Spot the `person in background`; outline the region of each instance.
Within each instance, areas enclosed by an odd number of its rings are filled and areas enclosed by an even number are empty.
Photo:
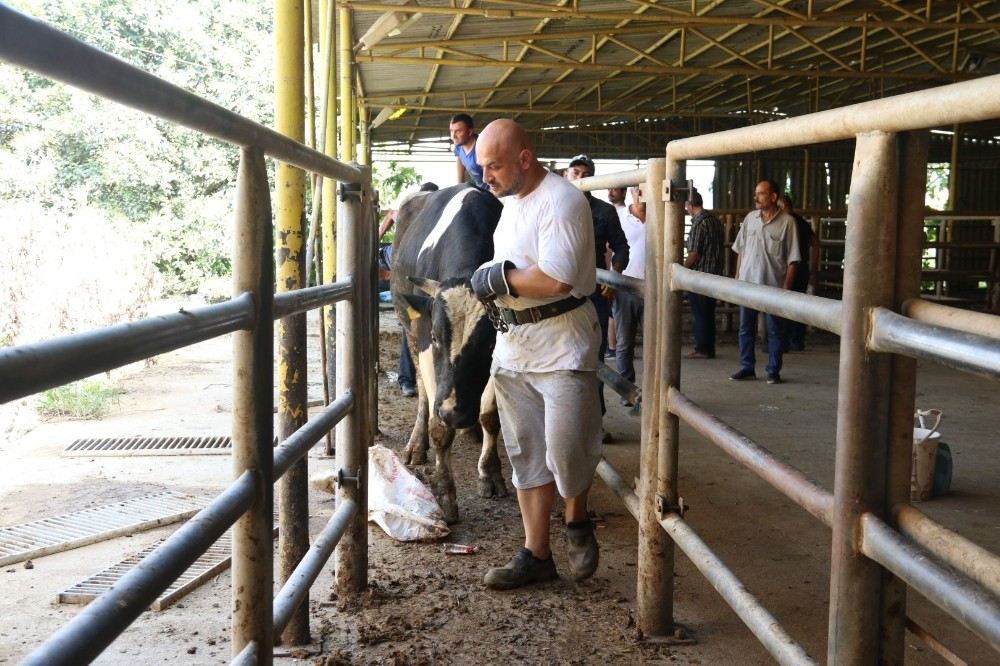
[[[466,173],[476,187],[488,191],[488,187],[483,183],[483,170],[477,162],[476,145],[478,135],[474,130],[474,123],[471,115],[460,113],[453,116],[450,121],[449,130],[453,146],[452,151],[456,158],[456,167],[457,183],[463,183],[467,181]]]
[[[401,338],[400,358],[398,370],[398,383],[402,397],[408,397],[417,396],[415,367],[404,334]],[[387,213],[379,227],[378,232],[379,241],[385,235],[394,224],[399,208],[409,199],[418,194],[432,192],[440,189],[434,182],[426,182],[421,184],[418,191],[405,194],[399,198],[394,208]],[[391,270],[392,244],[379,248],[379,262],[387,271]]]
[[[620,222],[624,232],[625,228],[625,217],[628,213],[628,208],[625,203],[626,197],[626,188],[620,187],[618,188],[609,188],[607,194],[608,200],[615,208],[618,213]],[[608,343],[605,358],[617,359],[617,327],[614,315],[614,296],[612,299],[612,313],[609,319],[608,334]],[[611,257],[610,249],[608,250],[605,257],[606,265],[610,267]],[[634,260],[634,252],[631,248],[632,245],[630,241],[630,255]],[[626,232],[626,237],[628,241],[628,235]]]
[[[721,276],[723,269],[723,225],[716,217],[703,208],[703,197],[697,190],[693,190],[685,203],[685,209],[692,219],[690,232],[686,244],[687,254],[684,264],[686,268]],[[697,359],[711,359],[715,357],[715,308],[716,302],[714,298],[687,291],[687,299],[691,310],[693,321],[694,351],[688,354],[686,358]]]
[[[613,305],[614,319],[617,334],[616,357],[616,368],[619,374],[634,383],[636,378],[634,365],[635,345],[636,336],[641,327],[644,308],[643,296],[620,290],[615,293]],[[624,213],[621,218],[621,224],[629,246],[629,261],[622,275],[644,280],[645,254],[645,229],[646,207],[639,188],[631,188],[633,202],[629,207],[621,206]],[[631,404],[623,398],[623,404]],[[624,192],[621,199],[624,203]]]
[[[756,209],[746,215],[731,249],[738,254],[736,279],[767,286],[789,289],[794,282],[797,265],[800,260],[799,246],[794,218],[778,209],[779,187],[773,180],[762,180],[756,185],[754,197]],[[733,380],[755,379],[755,344],[757,333],[758,311],[741,305],[739,333],[740,368],[729,377]],[[768,362],[766,369],[768,384],[780,384],[784,338],[783,319],[764,312],[768,339]]]
[[[789,194],[785,193],[778,198],[778,205],[781,210],[794,218],[798,237],[801,259],[796,270],[791,290],[801,293],[806,293],[812,278],[811,258],[815,250],[818,256],[818,242],[811,226],[805,218],[795,212],[793,199]],[[786,343],[784,351],[804,351],[806,324],[786,319]]]
[[[593,218],[595,249],[595,268],[606,268],[605,252],[607,247],[611,247],[612,253],[610,270],[621,273],[629,263],[629,248],[616,210],[612,205],[598,199],[589,192],[584,192]],[[611,309],[609,300],[614,293],[610,288],[598,286],[590,297],[596,308],[601,328],[601,341],[599,358],[602,363],[607,351],[607,333]],[[587,155],[578,155],[571,160],[564,176],[566,180],[572,182],[595,175],[594,162]],[[599,389],[601,415],[606,412],[603,390],[603,383]]]

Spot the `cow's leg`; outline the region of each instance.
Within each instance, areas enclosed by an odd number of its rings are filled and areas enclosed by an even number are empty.
[[[449,426],[436,416],[432,416],[429,427],[431,446],[433,447],[436,461],[432,483],[432,490],[442,509],[445,520],[449,525],[459,521],[456,489],[452,467],[452,445],[455,435],[455,429]]]
[[[500,426],[496,397],[492,377],[488,383],[481,399],[480,412],[480,421],[483,436],[481,453],[478,464],[478,488],[480,497],[486,498],[495,497],[506,497],[508,493],[502,472],[497,443]]]
[[[426,465],[429,442],[428,435],[428,420],[430,412],[428,392],[425,388],[421,371],[420,357],[414,353],[414,345],[410,344],[411,352],[416,368],[416,381],[418,394],[417,399],[417,410],[416,419],[408,442],[403,451],[402,460],[405,465]]]

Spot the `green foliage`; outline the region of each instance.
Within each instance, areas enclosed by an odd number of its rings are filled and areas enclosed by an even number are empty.
[[[40,415],[47,417],[67,417],[81,419],[98,419],[106,413],[110,406],[117,403],[122,390],[98,380],[83,380],[51,389],[43,393],[36,408]]]
[[[102,211],[109,219],[141,229],[142,242],[135,250],[153,253],[152,261],[163,277],[154,284],[164,291],[145,294],[145,298],[196,291],[201,279],[229,274],[232,240],[229,232],[239,154],[238,148],[0,62],[0,210],[0,219],[11,219],[12,207],[26,204],[50,210],[51,215],[32,223],[59,224],[83,209]],[[267,125],[272,120],[272,15],[270,5],[202,0],[15,0],[12,5],[63,31],[212,102]]]
[[[379,194],[380,207],[384,209],[394,206],[403,189],[420,184],[420,175],[414,167],[400,167],[396,161],[390,161],[385,172],[376,165],[373,171],[373,184]]]
[[[950,163],[929,163],[927,170],[925,205],[939,211],[947,209],[949,194]]]

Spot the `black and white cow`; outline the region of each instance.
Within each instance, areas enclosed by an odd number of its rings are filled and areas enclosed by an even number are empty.
[[[496,333],[470,287],[469,278],[480,265],[493,257],[493,235],[503,207],[494,196],[463,184],[434,192],[417,194],[402,204],[396,218],[396,233],[393,240],[391,289],[396,310],[404,329],[417,370],[418,406],[416,421],[403,456],[405,464],[417,465],[426,463],[428,446],[433,446],[436,462],[432,486],[448,523],[459,520],[455,486],[451,463],[451,446],[457,429],[471,428],[479,421],[483,430],[483,444],[478,467],[480,496],[487,497],[507,495],[497,450],[499,420],[489,372]]]

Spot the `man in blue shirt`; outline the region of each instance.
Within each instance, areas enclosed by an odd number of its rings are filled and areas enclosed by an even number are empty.
[[[484,184],[482,167],[477,163],[475,146],[478,134],[474,132],[474,125],[472,117],[464,113],[459,113],[452,117],[449,128],[451,139],[453,143],[452,152],[456,156],[457,182],[462,183],[466,182],[466,172],[471,179],[475,187],[488,191],[488,187]]]

